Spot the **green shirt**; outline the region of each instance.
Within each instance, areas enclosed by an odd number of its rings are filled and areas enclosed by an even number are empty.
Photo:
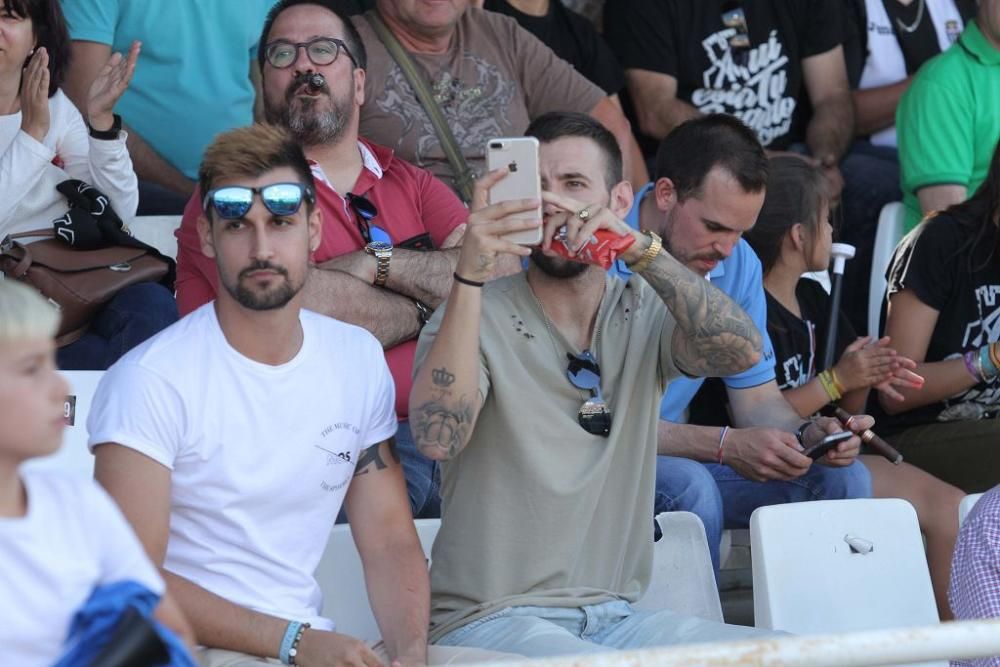
[[[609,275],[596,322],[592,349],[601,367],[601,391],[613,414],[610,436],[589,435],[577,422],[577,413],[589,394],[574,387],[567,378],[567,352],[579,353],[545,318],[523,273],[489,283],[484,292],[480,336],[480,391],[484,402],[468,446],[442,467],[442,523],[432,551],[432,639],[509,606],[578,607],[621,598],[634,603],[649,585],[652,563],[651,510],[654,490],[659,403],[667,381],[679,375],[670,353],[675,321],[659,296],[643,279],[634,276],[627,284]],[[415,367],[419,369],[437,333],[443,313],[440,307],[420,335]]]
[[[920,220],[923,214],[915,192],[923,187],[949,184],[965,186],[970,197],[985,178],[1000,132],[1000,51],[991,44],[973,21],[969,23],[957,42],[946,51],[924,64],[898,105],[896,119],[901,170],[901,182],[906,210],[905,230],[910,231]]]

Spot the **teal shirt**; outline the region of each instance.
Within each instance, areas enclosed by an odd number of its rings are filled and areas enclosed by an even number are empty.
[[[1000,51],[989,42],[974,21],[969,23],[957,42],[946,51],[923,65],[899,104],[896,117],[902,186],[906,211],[905,230],[909,231],[919,223],[922,215],[916,192],[923,187],[948,184],[965,186],[970,197],[985,178],[1000,132]]]
[[[195,179],[204,150],[216,134],[252,123],[255,93],[249,74],[266,14],[274,0],[61,0],[72,40],[95,42],[111,46],[113,52],[127,53],[133,40],[141,40],[142,48],[132,82],[114,110],[164,159],[190,178]]]

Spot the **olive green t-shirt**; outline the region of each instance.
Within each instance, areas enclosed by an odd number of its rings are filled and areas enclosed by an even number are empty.
[[[649,585],[652,557],[652,518],[659,402],[668,380],[679,374],[669,352],[675,322],[659,296],[638,276],[627,282],[608,276],[591,346],[601,369],[601,390],[614,419],[609,437],[588,434],[577,422],[577,413],[590,393],[572,386],[567,377],[567,352],[578,353],[546,319],[523,273],[490,283],[484,290],[480,342],[480,389],[484,404],[467,448],[442,466],[442,524],[432,551],[431,636],[434,640],[467,623],[510,606],[577,607],[617,599],[636,601]],[[420,367],[438,331],[444,308],[440,308],[421,334],[414,368]]]

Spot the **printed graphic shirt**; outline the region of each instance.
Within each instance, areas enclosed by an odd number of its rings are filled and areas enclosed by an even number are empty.
[[[608,4],[605,14],[605,34],[623,67],[663,73],[677,79],[677,98],[689,103],[704,113],[726,113],[736,116],[756,132],[761,143],[775,150],[804,139],[804,125],[796,112],[805,93],[801,60],[832,50],[843,42],[843,18],[838,0],[747,0],[741,4],[750,41],[747,49],[733,49],[730,45],[738,30],[723,24],[721,2],[674,0],[619,0]],[[643,149],[655,151],[655,141],[645,136]]]
[[[920,225],[903,239],[897,249],[887,274],[889,296],[905,289],[911,290],[920,301],[937,310],[939,314],[926,354],[926,361],[931,362],[957,358],[964,353],[1000,339],[1000,256],[995,255],[985,267],[980,268],[990,250],[995,247],[995,240],[988,238],[972,249],[974,231],[947,215],[940,214]],[[881,416],[879,422],[885,431],[899,431],[907,427],[930,422],[977,419],[1000,408],[1000,378],[988,383],[981,383],[949,399],[894,416]]]
[[[469,8],[459,22],[448,53],[438,55],[410,53],[419,70],[423,72],[467,162],[476,173],[484,171],[486,142],[494,137],[522,136],[531,119],[550,111],[573,111],[589,113],[606,95],[509,16]],[[430,120],[400,69],[376,35],[365,17],[353,18],[369,55],[365,88],[366,102],[361,110],[360,135],[395,150],[396,155],[430,171],[454,189],[454,175]]]

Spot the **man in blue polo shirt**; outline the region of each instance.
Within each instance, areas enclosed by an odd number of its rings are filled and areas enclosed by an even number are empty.
[[[774,379],[774,353],[766,329],[766,307],[760,262],[741,235],[753,226],[764,200],[767,177],[767,158],[755,135],[737,119],[716,113],[680,125],[663,140],[656,159],[656,179],[639,192],[625,221],[633,227],[658,233],[671,254],[732,297],[750,314],[764,338],[763,356],[756,366],[724,380],[736,428],[726,429],[684,423],[686,410],[704,378],[680,378],[670,383],[661,405],[655,511],[692,510],[703,519],[715,570],[719,569],[719,544],[723,527],[746,528],[756,507],[787,502],[871,496],[870,473],[856,458],[857,450],[833,450],[816,464],[801,452],[803,437],[811,443],[821,435],[819,426],[803,420],[780,393]],[[626,279],[630,273],[620,261],[612,270]]]

